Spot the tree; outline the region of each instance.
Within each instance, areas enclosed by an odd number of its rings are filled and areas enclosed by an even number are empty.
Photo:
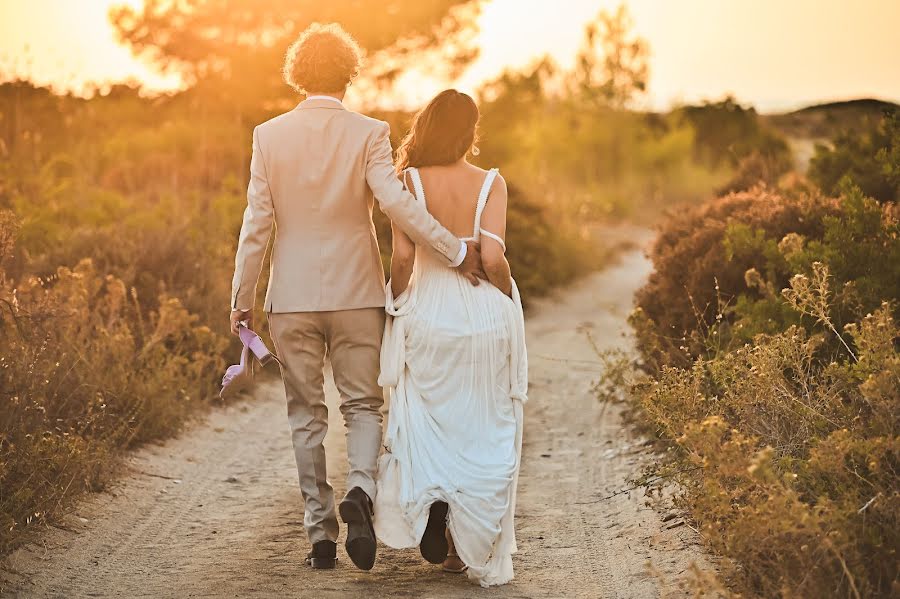
[[[441,56],[445,64],[460,66],[452,58],[464,63],[473,56],[470,47],[452,42],[466,39],[465,33],[472,29],[479,1],[474,0],[266,0],[147,0],[141,8],[119,6],[110,10],[110,17],[119,37],[136,54],[150,59],[166,72],[179,72],[189,85],[201,85],[213,80],[215,91],[233,102],[259,103],[260,98],[274,99],[290,97],[291,91],[281,83],[280,68],[285,49],[296,34],[312,22],[340,22],[360,43],[371,58],[366,74],[374,78],[389,78],[396,74],[403,58],[422,60],[423,53],[440,45],[458,49],[454,57]]]
[[[741,105],[733,97],[729,96],[720,101],[703,103],[699,105],[681,107],[675,112],[676,117],[690,124],[695,132],[695,158],[706,162],[715,167],[725,164],[738,168],[749,158],[754,157],[776,168],[778,176],[791,167],[791,161],[789,147],[784,139],[774,131],[764,126],[754,108]]]
[[[646,90],[649,73],[648,59],[649,47],[645,40],[632,34],[633,21],[624,3],[612,14],[604,10],[600,12],[596,20],[587,26],[583,45],[577,57],[575,73],[576,89],[588,99],[618,109],[626,108],[635,98]]]

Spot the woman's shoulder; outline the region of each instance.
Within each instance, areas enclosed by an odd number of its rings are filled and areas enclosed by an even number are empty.
[[[418,170],[423,179],[442,182],[452,187],[459,187],[463,189],[469,189],[474,186],[480,189],[491,173],[495,173],[491,182],[490,192],[493,196],[499,189],[504,195],[507,191],[506,181],[497,168],[485,169],[467,162],[463,164],[451,165],[440,165],[419,167]]]
[[[497,171],[497,175],[499,178],[499,168],[495,167],[492,167],[488,169],[485,169],[473,164],[467,162],[465,166],[472,172],[479,174],[482,176],[487,176],[488,173],[492,171]]]
[[[506,189],[506,182],[504,178],[500,173],[498,168],[494,167],[486,169],[470,164],[466,166],[471,168],[470,172],[473,178],[482,180],[483,181],[493,172],[494,174],[491,188],[492,190],[500,188],[504,190]]]

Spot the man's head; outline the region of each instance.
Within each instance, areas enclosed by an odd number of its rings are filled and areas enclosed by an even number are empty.
[[[300,93],[312,94],[317,93],[328,93],[332,94],[343,92],[359,72],[362,54],[359,44],[337,23],[325,24],[314,23],[305,29],[287,51],[283,71],[285,81]]]

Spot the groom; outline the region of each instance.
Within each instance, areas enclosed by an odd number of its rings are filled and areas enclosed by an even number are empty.
[[[332,488],[326,477],[326,458],[323,443],[327,428],[323,366],[327,352],[341,397],[340,407],[347,428],[348,492],[338,508],[342,519],[348,526],[346,549],[354,565],[366,571],[374,566],[376,547],[372,521],[376,466],[382,439],[382,391],[377,382],[385,312],[384,276],[372,219],[373,199],[377,199],[383,211],[412,238],[431,247],[475,285],[483,275],[478,247],[463,243],[440,224],[403,188],[394,171],[388,124],[347,110],[342,103],[346,89],[359,71],[361,52],[357,44],[338,24],[314,24],[305,30],[287,52],[284,68],[285,82],[308,97],[293,110],[254,128],[248,199],[236,254],[230,321],[234,332],[239,321],[251,321],[257,282],[270,236],[275,228],[269,284],[264,306],[281,366],[301,492],[305,502],[304,524],[313,547],[306,561],[314,568],[334,568],[338,529]]]

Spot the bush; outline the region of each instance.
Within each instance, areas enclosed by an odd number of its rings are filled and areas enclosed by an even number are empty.
[[[0,401],[5,406],[0,415],[0,554],[9,548],[30,523],[53,520],[80,491],[99,487],[109,463],[107,456],[121,448],[176,432],[195,404],[211,394],[223,365],[221,356],[227,341],[203,326],[172,297],[161,297],[158,310],[145,314],[133,289],[129,291],[120,279],[99,274],[89,260],[83,260],[73,269],[60,267],[54,275],[43,280],[31,276],[14,286],[0,267]],[[0,223],[0,235],[9,256],[12,220],[7,212]]]
[[[811,265],[818,261],[828,266],[834,279],[834,319],[838,328],[858,314],[876,309],[882,301],[900,302],[900,234],[895,205],[879,203],[863,196],[858,189],[848,187],[839,200],[801,192],[790,194],[759,188],[718,199],[672,217],[663,227],[651,253],[655,269],[636,299],[638,309],[631,319],[640,332],[639,345],[652,368],[665,364],[688,366],[696,357],[712,354],[751,341],[758,333],[777,333],[794,324],[810,325],[813,321],[794,312],[777,292],[787,286],[793,273],[811,273]]]
[[[675,502],[691,516],[704,539],[724,558],[723,572],[733,589],[744,595],[768,597],[875,597],[896,594],[900,583],[897,550],[900,544],[900,360],[898,316],[900,305],[900,235],[896,205],[867,198],[860,189],[846,184],[837,200],[801,191],[788,194],[760,188],[723,197],[673,218],[665,225],[652,253],[656,271],[638,295],[638,307],[632,317],[647,376],[632,386],[628,396],[642,423],[672,449],[659,467],[681,484]]]
[[[652,365],[671,364],[687,365],[706,350],[704,333],[714,323],[721,323],[728,315],[725,310],[739,295],[756,293],[745,281],[745,271],[757,265],[763,257],[746,252],[733,256],[726,252],[725,239],[733,226],[747,227],[752,231],[764,231],[764,236],[780,239],[789,233],[798,233],[808,238],[820,238],[823,232],[822,217],[837,213],[838,207],[835,201],[805,195],[785,197],[779,192],[762,187],[710,201],[672,215],[663,225],[650,253],[655,268],[646,285],[636,295],[637,310],[632,321],[643,332],[638,339],[642,352]]]
[[[708,102],[700,105],[683,107],[675,110],[675,117],[690,124],[696,132],[694,152],[697,159],[715,166],[725,163],[737,168],[745,160],[754,156],[782,174],[790,168],[792,163],[789,146],[783,137],[773,130],[763,124],[754,108],[741,106],[732,96],[718,102]]]
[[[900,115],[894,110],[887,110],[879,123],[866,128],[846,130],[837,136],[831,145],[818,144],[809,167],[809,177],[827,193],[836,195],[840,191],[843,179],[847,178],[860,187],[866,195],[881,201],[900,201]]]
[[[690,514],[704,539],[724,557],[723,572],[737,590],[764,597],[888,596],[897,590],[900,537],[900,440],[897,435],[900,418],[900,356],[893,342],[900,332],[886,304],[846,329],[858,351],[857,359],[823,360],[820,348],[830,331],[817,331],[811,336],[795,325],[778,334],[758,336],[753,343],[710,359],[700,358],[687,368],[666,367],[656,376],[633,389],[631,398],[647,423],[673,445],[670,469],[682,487],[676,503]],[[800,303],[805,310],[815,309],[812,304]]]
[[[739,296],[734,308],[735,327],[731,333],[738,341],[748,341],[760,332],[780,331],[795,323],[810,325],[815,320],[822,322],[826,319],[823,306],[819,315],[809,315],[798,322],[794,313],[786,311],[785,298],[780,298],[775,291],[784,287],[783,281],[795,272],[818,280],[821,287],[822,269],[814,267],[818,263],[828,270],[832,289],[827,318],[833,322],[835,330],[841,330],[846,323],[876,309],[885,301],[889,301],[897,317],[900,306],[900,226],[895,204],[881,204],[870,198],[866,198],[858,188],[847,187],[840,199],[837,214],[822,217],[822,237],[808,237],[792,232],[781,238],[763,237],[761,231],[752,231],[746,226],[736,224],[731,227],[725,241],[727,253],[736,258],[755,257],[756,264],[745,273],[745,281],[756,293]],[[828,345],[834,350],[837,346],[832,342]]]
[[[731,193],[750,190],[762,184],[768,186],[776,186],[782,177],[790,168],[789,156],[778,154],[768,154],[758,151],[753,151],[752,153],[742,158],[738,164],[736,173],[725,185],[716,190],[716,195],[721,196]]]

